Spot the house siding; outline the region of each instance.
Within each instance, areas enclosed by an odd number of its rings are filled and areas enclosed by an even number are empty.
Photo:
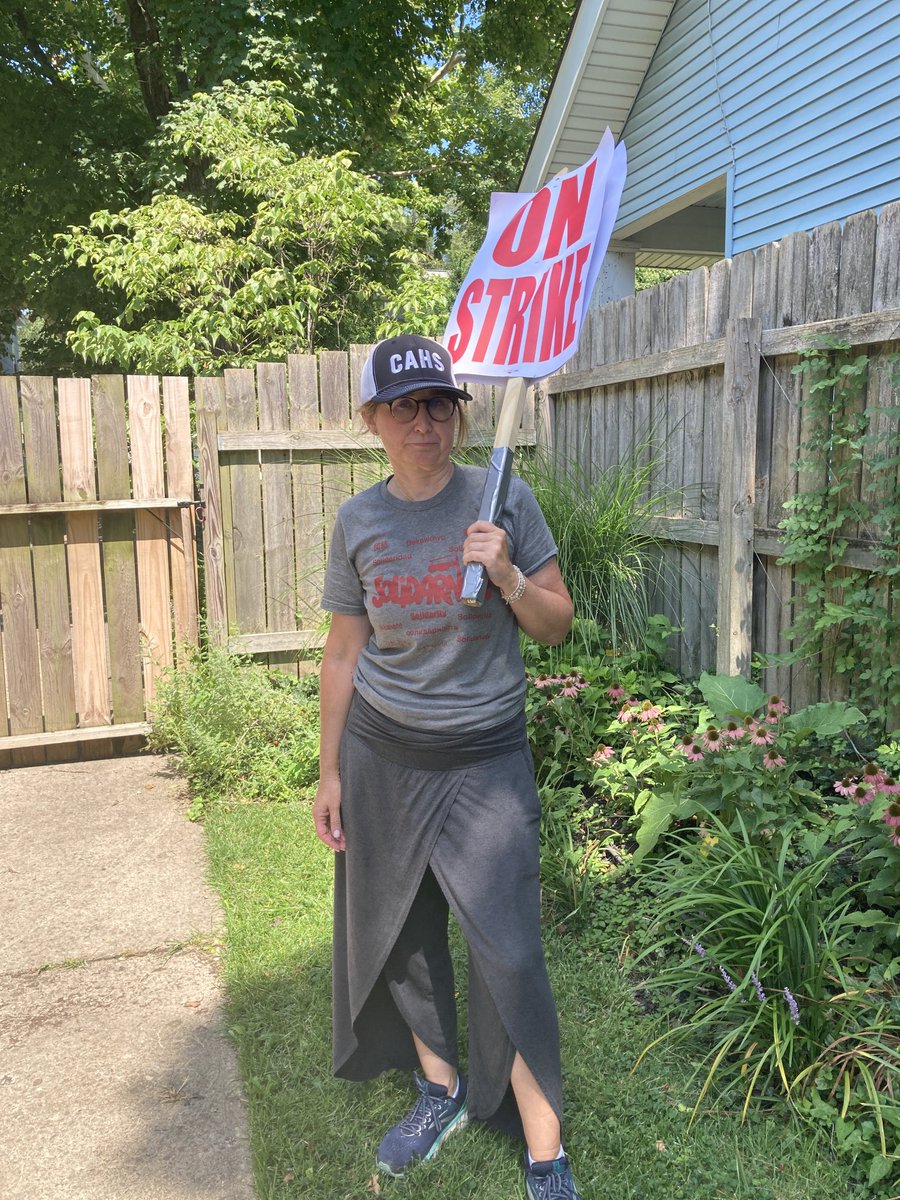
[[[798,0],[789,6],[768,0],[677,0],[622,133],[629,152],[629,174],[617,227],[627,226],[703,183],[732,169],[726,243],[733,254],[866,208],[878,208],[900,196],[900,9],[895,0]]]

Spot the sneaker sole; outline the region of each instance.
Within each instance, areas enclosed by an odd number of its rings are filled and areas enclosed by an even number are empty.
[[[402,1178],[406,1170],[419,1162],[427,1162],[435,1157],[443,1142],[452,1132],[460,1130],[468,1124],[468,1107],[466,1103],[460,1111],[440,1134],[426,1155],[419,1159],[414,1160],[405,1168],[398,1171],[376,1158],[376,1169],[385,1173],[393,1178]]]

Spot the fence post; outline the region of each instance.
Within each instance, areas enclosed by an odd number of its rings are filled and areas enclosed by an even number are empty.
[[[756,439],[760,357],[761,323],[759,319],[742,317],[727,321],[726,335],[719,500],[718,610],[717,673],[749,676],[751,660],[752,597]]]

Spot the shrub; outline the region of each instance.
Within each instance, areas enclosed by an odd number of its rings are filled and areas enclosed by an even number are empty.
[[[312,676],[299,680],[212,646],[203,652],[195,651],[184,668],[169,672],[161,682],[151,719],[150,743],[153,748],[174,750],[182,755],[184,769],[196,794],[193,813],[198,816],[204,804],[217,795],[244,799],[285,800],[316,781],[318,770],[318,739],[317,678]]]
[[[574,601],[576,617],[581,619],[574,632],[575,641],[588,628],[583,622],[594,622],[606,632],[615,652],[640,647],[649,619],[649,586],[658,567],[658,541],[651,529],[651,519],[663,510],[665,497],[650,497],[651,466],[643,460],[645,447],[637,447],[628,458],[592,477],[576,462],[556,464],[540,453],[522,460],[518,470],[534,492],[558,546],[558,564]]]

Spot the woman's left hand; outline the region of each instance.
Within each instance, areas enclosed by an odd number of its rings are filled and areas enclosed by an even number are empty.
[[[518,576],[510,558],[507,535],[503,529],[486,521],[480,520],[467,527],[462,556],[465,564],[476,562],[483,565],[491,582],[504,594],[512,592],[517,585]]]

